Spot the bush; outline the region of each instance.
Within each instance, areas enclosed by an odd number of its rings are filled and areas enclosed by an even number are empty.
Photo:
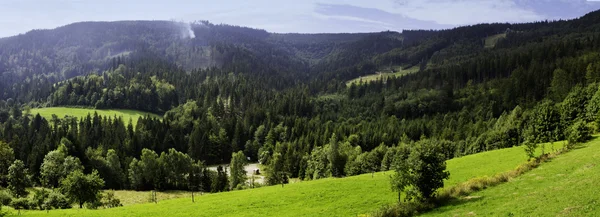
[[[10,204],[10,206],[17,210],[28,209],[30,208],[29,200],[26,198],[14,198]]]
[[[373,216],[378,217],[408,217],[415,216],[419,214],[435,208],[434,204],[414,201],[408,201],[406,202],[401,202],[394,206],[385,206],[379,210],[375,212]]]
[[[32,209],[36,208],[36,207],[41,210],[45,209],[44,207],[44,203],[47,198],[48,198],[49,192],[44,189],[39,189],[41,190],[34,189],[34,195],[31,199],[30,197],[30,202]]]
[[[101,201],[100,200],[96,200],[91,202],[86,202],[85,205],[86,208],[91,209],[97,209],[103,205]]]
[[[122,206],[122,205],[119,199],[114,197],[114,193],[112,192],[107,192],[102,198],[102,203],[104,207],[109,208],[119,207]]]
[[[395,174],[393,176],[391,181],[393,190],[398,191],[399,195],[404,192],[406,201],[412,200],[420,202],[424,202],[434,198],[437,190],[443,187],[443,181],[448,178],[450,174],[446,169],[446,157],[443,153],[442,147],[439,141],[433,140],[421,140],[411,149],[410,153],[401,154],[398,158],[394,163]]]
[[[538,146],[538,144],[531,142],[527,140],[523,142],[524,149],[526,153],[529,158],[530,159],[535,157],[535,151]]]
[[[56,192],[51,192],[48,196],[46,200],[44,202],[44,207],[47,209],[66,209],[71,208],[71,205],[63,194]]]
[[[0,191],[0,204],[6,206],[10,205],[11,202],[13,198],[12,197],[8,192],[4,191]]]
[[[2,210],[2,206],[0,203],[0,217],[8,216],[10,214],[8,211],[4,211]]]
[[[569,127],[569,130],[567,134],[567,138],[569,145],[570,149],[572,145],[580,143],[585,142],[591,138],[591,131],[584,121],[580,120],[578,120]]]

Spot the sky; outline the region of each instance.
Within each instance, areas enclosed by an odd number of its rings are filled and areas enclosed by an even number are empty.
[[[149,0],[0,0],[0,37],[16,35],[35,29],[50,29],[76,22],[85,21],[148,20],[170,20],[190,22],[197,20],[206,20],[216,24],[223,23],[264,29],[270,32],[288,33],[355,32],[400,31],[404,29],[439,29],[471,24],[495,22],[509,22],[513,23],[546,20],[570,19],[579,17],[589,12],[600,9],[600,0],[343,0],[171,0],[167,1]]]

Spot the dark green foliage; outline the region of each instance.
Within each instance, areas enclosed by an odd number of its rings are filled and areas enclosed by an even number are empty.
[[[188,189],[193,192],[197,191],[206,192],[210,192],[211,184],[211,179],[210,174],[208,168],[206,168],[202,162],[196,162],[191,165],[189,173],[187,179],[188,177]]]
[[[209,177],[212,177],[211,186],[211,192],[214,193],[218,192],[227,191],[229,188],[229,180],[227,175],[226,168],[222,167],[223,166],[218,166],[217,169],[217,174],[213,174]]]
[[[425,140],[416,143],[407,156],[403,156],[404,152],[397,156],[398,159],[394,161],[394,168],[396,172],[392,178],[392,188],[396,191],[404,193],[407,201],[413,200],[418,201],[427,201],[434,197],[436,190],[443,187],[443,181],[448,178],[450,174],[446,170],[446,158],[442,153],[443,151],[439,141],[431,140]]]
[[[247,160],[245,155],[244,155],[242,151],[238,151],[238,152],[232,154],[232,159],[230,165],[230,189],[236,189],[241,188],[247,183],[245,183],[247,178],[246,175],[246,171],[244,168],[245,165]]]
[[[11,201],[10,206],[14,209],[19,211],[25,209],[30,209],[30,204],[28,199],[26,198],[16,198]]]
[[[0,204],[6,206],[8,206],[12,200],[13,198],[10,193],[9,193],[6,191],[0,191]]]
[[[278,152],[274,154],[273,155],[269,165],[268,169],[266,172],[265,178],[267,181],[267,183],[271,185],[284,184],[288,183],[288,175],[286,171],[284,169],[284,163],[283,156],[279,153]]]
[[[344,175],[344,166],[346,163],[345,155],[344,157],[340,152],[339,143],[336,135],[334,133],[330,139],[330,144],[329,142],[330,147],[328,159],[330,164],[329,167],[331,171],[332,176],[336,177],[340,177]]]
[[[14,162],[15,158],[13,149],[6,143],[0,140],[0,186],[7,186],[7,181],[8,169],[13,162]]]

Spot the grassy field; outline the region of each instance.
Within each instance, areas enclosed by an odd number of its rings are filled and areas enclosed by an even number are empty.
[[[124,206],[128,206],[138,204],[149,203],[151,196],[151,192],[147,191],[140,191],[118,190],[114,191],[110,190],[106,190],[113,192],[115,196],[115,198],[119,199]],[[168,200],[173,199],[191,197],[191,192],[183,191],[167,191],[165,192],[156,192],[156,197],[158,201]]]
[[[502,34],[498,34],[491,36],[487,37],[485,40],[485,48],[494,48],[497,43],[500,39],[506,38],[506,33],[500,33]]]
[[[139,118],[148,115],[158,118],[162,118],[155,114],[133,110],[119,109],[100,110],[96,109],[79,108],[59,107],[50,107],[48,108],[41,108],[31,109],[31,114],[34,115],[39,114],[43,117],[49,120],[52,119],[53,114],[61,118],[66,116],[70,116],[80,118],[87,116],[88,114],[93,115],[95,111],[101,116],[106,116],[111,117],[118,116],[122,117],[125,124],[128,124],[129,120],[133,121],[134,127]]]
[[[471,200],[464,200],[450,206],[441,207],[424,215],[427,216],[549,216],[600,216],[600,189],[597,184],[600,179],[600,138],[595,139],[571,151],[561,155],[533,170],[507,183],[475,193],[470,195]]]
[[[43,211],[24,211],[20,214],[27,216],[166,216],[268,216],[354,216],[362,214],[368,214],[384,205],[394,203],[397,199],[397,194],[391,191],[389,180],[390,172],[380,172],[373,175],[369,174],[344,178],[332,178],[288,184],[284,187],[276,186],[214,194],[207,194],[197,197],[195,203],[183,192],[184,198],[168,200],[161,200],[156,204],[147,204],[128,205],[119,208],[95,210],[79,209]],[[452,175],[446,182],[447,187],[479,176],[492,175],[513,169],[527,160],[522,147],[509,148],[448,160],[448,169]],[[143,202],[149,192],[116,192],[129,198],[138,197]],[[555,148],[559,148],[562,143],[557,143]]]
[[[361,81],[365,83],[368,82],[391,77],[397,77],[412,73],[419,71],[419,67],[415,66],[408,69],[403,69],[399,66],[395,66],[390,69],[383,70],[375,74],[368,75],[357,78],[351,80],[346,82],[346,85],[349,86],[353,83],[356,83],[357,85],[361,83]]]

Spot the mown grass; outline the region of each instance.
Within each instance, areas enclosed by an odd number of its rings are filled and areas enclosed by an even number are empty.
[[[498,41],[502,39],[506,38],[506,33],[500,33],[502,34],[498,34],[491,36],[490,36],[485,39],[485,43],[484,47],[487,48],[494,48]]]
[[[491,188],[487,188],[481,191],[472,193],[467,197],[446,206],[440,207],[424,214],[424,216],[547,216],[600,216],[600,210],[600,188],[598,188],[598,180],[600,180],[600,169],[597,164],[600,160],[600,139],[596,138],[591,141],[577,147],[573,150],[560,155],[542,164],[537,168],[516,178],[512,179],[508,182]]]
[[[408,69],[401,69],[403,68],[399,66],[395,66],[390,69],[383,70],[378,73],[359,77],[346,82],[346,85],[349,86],[353,84],[354,82],[357,86],[358,85],[362,83],[366,83],[380,79],[386,79],[392,77],[398,77],[417,72],[419,71],[419,67],[415,66]]]
[[[313,181],[306,181],[287,185],[284,187],[276,186],[214,194],[207,194],[196,197],[196,202],[192,203],[189,195],[184,198],[168,200],[159,200],[158,204],[147,204],[128,205],[118,208],[94,210],[78,209],[42,211],[22,211],[21,215],[28,216],[170,216],[353,216],[371,213],[384,205],[393,204],[397,201],[397,193],[391,191],[389,177],[393,172],[380,172],[373,175],[369,174],[344,178],[331,178]],[[450,179],[445,182],[446,186],[451,186],[481,176],[490,176],[513,169],[527,160],[523,147],[515,147],[510,149],[497,150],[450,160],[447,165],[451,174]],[[141,192],[142,197],[149,192]]]
[[[113,118],[117,116],[122,118],[126,125],[131,120],[134,126],[139,118],[144,116],[149,115],[156,118],[161,118],[160,116],[152,113],[144,112],[135,110],[119,109],[97,109],[81,108],[59,107],[49,107],[47,108],[37,108],[30,111],[32,115],[41,114],[39,115],[51,121],[53,113],[59,118],[63,118],[66,116],[81,118],[86,117],[88,114],[93,115],[96,111],[100,116],[104,116]]]

